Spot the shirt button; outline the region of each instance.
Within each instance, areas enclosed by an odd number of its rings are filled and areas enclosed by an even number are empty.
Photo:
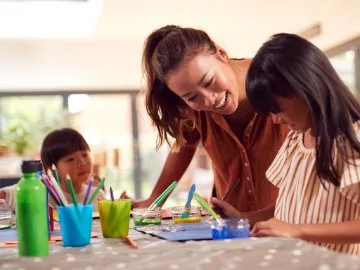
[[[246,163],[244,163],[244,166],[247,167],[249,165]]]
[[[245,136],[248,137],[249,137],[249,133],[246,133]]]
[[[250,194],[252,194],[252,190],[249,189],[248,192]]]
[[[246,180],[249,181],[250,181],[250,177],[246,177]]]

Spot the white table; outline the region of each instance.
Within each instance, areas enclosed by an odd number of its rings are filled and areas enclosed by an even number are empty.
[[[51,245],[51,256],[43,258],[19,258],[17,254],[17,248],[0,248],[0,269],[38,269],[66,270],[75,269],[161,269],[243,269],[247,270],[254,269],[270,269],[283,270],[300,269],[329,270],[336,269],[353,270],[360,269],[360,257],[336,253],[300,240],[285,238],[256,238],[216,241],[204,241],[170,242],[130,229],[130,236],[139,245],[139,249],[132,249],[118,239],[93,238],[89,246],[78,248],[64,248],[61,241]],[[94,231],[99,231],[99,220],[94,220]]]

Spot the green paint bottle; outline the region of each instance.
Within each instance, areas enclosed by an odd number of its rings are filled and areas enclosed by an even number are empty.
[[[16,223],[18,239],[18,250],[19,256],[48,256],[49,254],[48,232],[47,215],[46,188],[40,179],[38,173],[39,167],[37,162],[32,160],[28,161],[23,161],[22,166],[22,171],[23,175],[18,184],[16,190],[15,198],[16,200],[16,215],[17,221]]]

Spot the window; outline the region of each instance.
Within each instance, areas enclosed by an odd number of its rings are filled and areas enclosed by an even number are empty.
[[[72,94],[68,96],[69,119],[72,127],[79,131],[90,145],[93,158],[94,169],[94,173],[100,176],[106,176],[106,188],[112,187],[117,194],[120,190],[128,190],[130,194],[134,190],[133,183],[133,170],[134,166],[133,161],[131,110],[131,96],[124,94]]]
[[[66,127],[71,127],[77,130],[83,135],[90,146],[93,159],[93,171],[101,177],[106,176],[107,180],[105,185],[107,189],[111,186],[114,190],[115,196],[119,196],[122,191],[126,190],[129,196],[137,199],[148,198],[160,174],[170,149],[166,143],[156,152],[157,130],[153,127],[144,105],[144,96],[138,96],[138,91],[116,92],[99,91],[81,93],[61,92],[56,95],[52,92],[40,93],[17,93],[15,97],[10,95],[13,93],[0,94],[0,151],[2,142],[5,146],[11,141],[13,147],[18,147],[18,155],[35,158],[39,158],[39,152],[43,138],[51,130]],[[186,200],[188,190],[192,183],[197,184],[197,190],[202,194],[211,194],[213,175],[207,155],[200,147],[184,176],[165,206],[176,205]],[[12,168],[13,171],[5,173],[16,176],[20,175],[20,167],[21,159],[17,159],[17,163],[9,166],[0,160],[1,178],[3,173],[3,168]]]
[[[67,120],[65,112],[63,109],[63,100],[62,96],[53,95],[55,96],[32,96],[10,97],[0,97],[0,139],[2,143],[8,145],[16,153],[20,155],[25,155],[37,157],[41,142],[45,133],[57,126],[63,126],[67,124]]]
[[[360,36],[358,36],[325,52],[329,58],[333,66],[341,78],[344,82],[355,95],[360,99]]]
[[[355,54],[354,50],[348,50],[335,56],[331,58],[330,57],[330,61],[337,72],[341,78],[344,82],[354,94],[356,94],[355,73]]]

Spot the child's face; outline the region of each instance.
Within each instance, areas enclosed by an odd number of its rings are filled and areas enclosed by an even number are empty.
[[[278,113],[270,113],[271,116],[274,123],[279,124],[284,124],[288,126],[292,130],[299,132],[304,132],[310,128],[311,124],[309,111],[306,105],[303,101],[296,97],[292,98],[288,98],[276,97],[275,99],[281,111]]]
[[[68,173],[74,184],[75,183],[78,184],[82,183],[86,183],[91,172],[92,168],[92,161],[88,149],[83,151],[77,151],[69,155],[65,156],[58,161],[56,165],[60,179],[63,181]]]

